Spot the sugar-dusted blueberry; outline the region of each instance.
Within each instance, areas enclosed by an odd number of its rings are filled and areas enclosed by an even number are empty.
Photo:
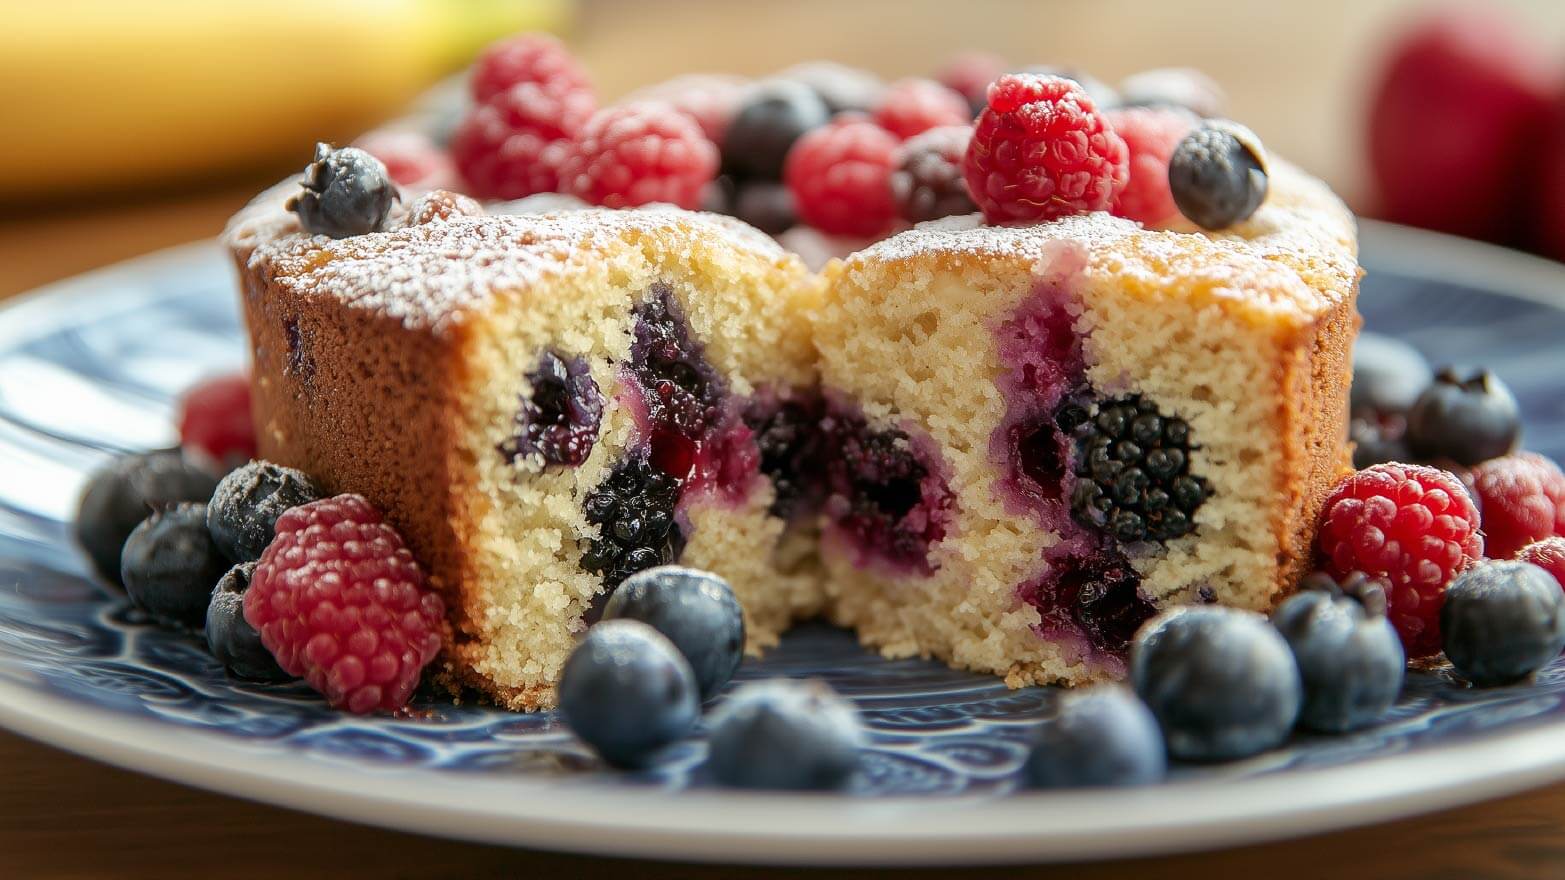
[[[121,561],[122,580],[132,602],[163,624],[197,628],[203,626],[214,587],[231,565],[212,540],[206,524],[207,504],[184,502],[154,512],[132,531],[125,543]]]
[[[702,699],[710,699],[729,681],[741,662],[745,640],[745,627],[741,608],[726,580],[712,573],[668,564],[632,574],[616,588],[605,606],[603,620],[625,618],[646,623],[664,635],[679,649],[692,667]]]
[[[558,686],[559,710],[570,729],[612,765],[637,768],[648,764],[658,750],[691,732],[700,715],[698,691],[692,669],[674,644],[652,627],[639,621],[622,619],[602,622],[590,628],[563,666]]]
[[[1264,151],[1255,135],[1246,128],[1227,121],[1209,121],[1195,129],[1180,142],[1170,159],[1168,175],[1171,193],[1182,214],[1196,224],[1210,230],[1224,229],[1249,218],[1265,200],[1268,190],[1268,176]]]
[[[318,142],[312,163],[307,167],[301,180],[302,190],[288,200],[286,207],[297,214],[305,231],[337,238],[354,236],[381,230],[392,205],[399,195],[384,165],[364,150],[353,147],[334,149],[328,144]]]
[[[822,682],[776,679],[747,684],[734,691],[711,715],[708,765],[717,782],[731,786],[758,789],[812,790],[839,788],[851,778],[859,763],[865,736],[856,708]]]
[[[1299,720],[1304,727],[1327,732],[1340,732],[1362,727],[1379,720],[1399,696],[1407,663],[1399,636],[1386,617],[1387,603],[1383,585],[1357,571],[1338,582],[1327,574],[1317,573],[1305,578],[1301,591],[1287,600],[1273,612],[1272,621],[1293,652],[1304,686],[1304,701]]]
[[[1167,770],[1166,749],[1158,722],[1144,703],[1129,689],[1117,686],[1105,686],[1063,695],[1056,713],[1042,721],[1024,767],[1029,783],[1040,788],[1069,788],[1144,785],[1162,780]]]
[[[243,595],[249,587],[257,562],[245,562],[233,566],[219,581],[212,593],[206,615],[205,636],[211,653],[234,675],[246,679],[269,682],[290,680],[291,676],[283,671],[272,654],[265,646],[258,631],[245,619],[243,611]]]
[[[726,131],[722,148],[722,165],[724,171],[740,178],[755,178],[775,181],[781,179],[784,160],[795,141],[805,133],[826,124],[830,116],[828,107],[816,91],[803,83],[789,80],[776,80],[758,86],[741,105]]]
[[[323,497],[322,492],[309,477],[300,471],[264,461],[253,461],[226,475],[214,491],[207,509],[208,523],[213,539],[228,558],[236,562],[256,561],[272,540],[277,519],[288,510]]]
[[[156,451],[124,456],[113,460],[90,476],[80,498],[74,524],[75,536],[97,572],[105,580],[121,586],[121,551],[129,535],[154,509],[183,501],[208,501],[218,482],[216,476],[184,459],[178,451]]]
[[[1543,668],[1565,649],[1565,595],[1552,575],[1534,564],[1516,561],[1483,561],[1457,576],[1447,589],[1440,617],[1446,655],[1458,671],[1477,686],[1498,686],[1524,680]]]
[[[1171,755],[1188,760],[1215,761],[1245,758],[1282,744],[1295,722],[1302,706],[1303,690],[1300,675],[1286,640],[1260,615],[1220,606],[1200,606],[1175,609],[1149,622],[1139,633],[1131,652],[1130,673],[1135,689],[1158,719]]]
[[[1431,382],[1433,374],[1428,362],[1418,350],[1399,339],[1367,331],[1360,334],[1354,344],[1352,355],[1352,382],[1350,396],[1350,411],[1356,416],[1367,412],[1384,413],[1406,413]]]
[[[1520,410],[1517,401],[1505,383],[1487,369],[1465,373],[1444,367],[1416,399],[1408,413],[1407,440],[1414,454],[1425,460],[1448,459],[1464,466],[1470,466],[1508,454],[1517,448],[1521,432]]]

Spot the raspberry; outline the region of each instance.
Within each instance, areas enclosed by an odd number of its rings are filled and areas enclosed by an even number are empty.
[[[960,94],[932,80],[906,78],[889,86],[873,116],[877,124],[905,140],[932,128],[948,125],[967,125],[971,118],[970,108]]]
[[[1481,500],[1485,538],[1489,556],[1496,559],[1510,559],[1526,545],[1542,539],[1565,534],[1565,476],[1553,461],[1533,452],[1521,452],[1484,462],[1474,467],[1474,486]]]
[[[784,167],[784,181],[793,193],[799,218],[827,234],[872,237],[889,231],[898,215],[890,184],[891,173],[901,161],[901,147],[895,136],[864,118],[849,116],[803,135],[789,152]]]
[[[592,86],[585,70],[558,40],[548,35],[528,33],[501,40],[489,46],[473,64],[469,86],[474,102],[482,103],[520,83],[531,83],[548,87],[556,92],[591,91]]]
[[[1550,537],[1525,546],[1516,556],[1519,561],[1531,563],[1547,570],[1565,589],[1565,537]]]
[[[973,115],[977,115],[985,105],[988,86],[1009,70],[1009,65],[997,55],[978,51],[968,51],[955,56],[943,67],[937,77],[942,84],[962,95],[968,102]]]
[[[277,519],[276,536],[261,557],[244,598],[244,616],[286,673],[302,677],[334,706],[361,715],[380,709],[392,712],[406,704],[424,668],[441,648],[444,610],[442,599],[428,588],[423,573],[398,534],[362,496],[345,494],[295,507]]]
[[[1357,472],[1338,485],[1325,502],[1320,516],[1317,543],[1327,572],[1340,580],[1356,571],[1387,581],[1388,614],[1412,659],[1440,653],[1439,615],[1446,587],[1455,576],[1481,558],[1484,538],[1478,531],[1478,513],[1462,484],[1450,473],[1426,466],[1386,463]]]
[[[662,102],[691,117],[699,124],[707,138],[715,144],[721,144],[729,124],[736,112],[746,88],[746,81],[740,77],[715,74],[687,74],[650,86],[639,89],[623,98],[622,103]]]
[[[1193,126],[1195,120],[1188,112],[1165,107],[1134,107],[1108,110],[1104,115],[1126,144],[1129,154],[1129,178],[1126,186],[1115,199],[1111,212],[1154,228],[1176,218],[1180,213],[1171,193],[1168,174],[1169,159],[1180,142]]]
[[[585,124],[561,173],[562,189],[591,203],[614,209],[663,202],[694,210],[700,207],[704,188],[715,178],[719,160],[717,148],[704,136],[698,124],[690,117],[662,104],[647,103],[615,106],[598,111]]]
[[[571,141],[596,108],[594,98],[588,91],[553,92],[532,83],[521,83],[472,108],[454,133],[450,147],[455,164],[475,197],[494,199],[515,199],[541,192],[558,192],[561,166],[571,153]]]
[[[256,433],[251,408],[251,393],[249,379],[243,374],[232,374],[208,379],[192,387],[181,400],[177,419],[182,448],[226,469],[257,457]]]
[[[457,179],[456,169],[449,155],[425,133],[409,130],[383,130],[369,133],[358,140],[355,145],[380,161],[384,166],[392,181],[400,186],[422,190],[451,187]]]
[[[1020,74],[1003,76],[989,87],[988,105],[980,115],[963,166],[970,191],[990,224],[1040,222],[1071,214],[1108,209],[1129,178],[1128,151],[1124,141],[1114,132],[1092,98],[1075,81],[1055,76]]]
[[[924,132],[904,142],[903,159],[890,180],[901,218],[914,223],[974,212],[976,207],[969,194],[962,172],[962,164],[972,129],[966,124],[958,126],[942,126]]]

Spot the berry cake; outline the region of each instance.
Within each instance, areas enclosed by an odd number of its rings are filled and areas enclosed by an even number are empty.
[[[1274,160],[1268,202],[1248,220],[1220,234],[1150,230],[1104,213],[1076,214],[1032,226],[990,227],[965,217],[932,223],[884,240],[826,269],[827,288],[815,321],[828,447],[837,452],[824,466],[822,551],[831,617],[891,655],[935,655],[961,667],[1003,674],[1010,683],[1080,682],[1123,675],[1123,651],[1140,625],[1168,603],[1213,603],[1264,611],[1308,570],[1316,515],[1329,489],[1350,467],[1343,438],[1358,276],[1353,218],[1325,186]]]
[[[581,211],[545,216],[468,215],[477,205],[442,193],[419,200],[383,231],[337,239],[307,234],[285,204],[294,182],[265,193],[231,222],[226,236],[240,271],[253,355],[254,402],[262,457],[309,473],[330,491],[365,495],[402,533],[448,607],[451,630],[435,675],[454,688],[473,688],[514,709],[549,707],[558,671],[607,590],[632,571],[677,559],[725,575],[743,604],[753,647],[769,646],[792,619],[819,609],[807,522],[788,529],[796,488],[769,479],[761,466],[781,455],[766,438],[786,433],[798,390],[814,385],[814,359],[806,315],[819,285],[796,258],[736,220],[669,209]]]

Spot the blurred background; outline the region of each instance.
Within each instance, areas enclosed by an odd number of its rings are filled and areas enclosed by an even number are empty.
[[[719,0],[298,0],[229,4],[177,0],[10,2],[0,40],[0,107],[9,123],[0,152],[0,296],[150,249],[217,234],[226,218],[265,185],[305,165],[316,139],[342,143],[409,111],[418,95],[457,72],[492,38],[526,28],[559,32],[591,72],[603,101],[681,73],[722,71],[757,77],[809,59],[833,59],[886,77],[935,75],[960,49],[985,50],[1016,66],[1070,65],[1111,84],[1147,68],[1177,66],[1204,69],[1227,91],[1229,115],[1253,128],[1271,149],[1328,180],[1360,212],[1565,257],[1565,1],[1551,0],[1433,3],[1416,0],[1320,0],[1262,3],[1204,0],[951,0],[738,2]]]

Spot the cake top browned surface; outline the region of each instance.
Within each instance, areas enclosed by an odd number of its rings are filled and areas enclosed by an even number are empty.
[[[496,292],[528,289],[566,269],[574,261],[607,255],[634,239],[654,238],[676,251],[686,242],[718,239],[768,260],[786,260],[786,253],[767,236],[730,217],[658,207],[633,210],[585,209],[542,214],[463,216],[340,239],[306,233],[284,203],[299,185],[292,179],[261,194],[229,222],[223,240],[251,268],[300,295],[330,296],[353,306],[387,314],[411,329],[437,329],[459,322]]]

